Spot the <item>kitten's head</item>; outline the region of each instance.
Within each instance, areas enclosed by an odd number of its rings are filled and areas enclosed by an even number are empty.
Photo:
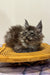
[[[42,31],[42,21],[40,21],[36,27],[34,26],[29,25],[28,21],[26,19],[25,22],[25,31],[23,32],[23,36],[25,40],[25,42],[29,44],[33,44],[40,43],[41,42],[43,38]]]

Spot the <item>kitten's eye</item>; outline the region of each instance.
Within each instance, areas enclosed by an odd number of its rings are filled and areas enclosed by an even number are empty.
[[[24,32],[24,34],[27,34],[27,32]]]
[[[33,36],[36,34],[32,33],[30,34]]]
[[[27,32],[24,32],[23,35],[26,35]]]

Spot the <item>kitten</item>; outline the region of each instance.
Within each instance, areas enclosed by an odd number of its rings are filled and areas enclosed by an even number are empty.
[[[40,21],[38,25],[36,27],[34,26],[29,25],[29,24],[27,20],[25,20],[25,26],[17,25],[19,26],[12,26],[6,34],[5,37],[5,42],[7,46],[12,48],[14,51],[19,53],[22,52],[28,52],[35,51],[39,49],[42,42],[44,35],[43,37],[42,30],[42,21]]]

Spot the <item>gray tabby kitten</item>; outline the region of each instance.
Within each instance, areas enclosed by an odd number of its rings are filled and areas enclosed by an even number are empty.
[[[25,21],[25,26],[17,25],[19,26],[12,26],[9,30],[5,36],[5,42],[7,46],[12,48],[14,51],[18,53],[25,52],[38,51],[42,42],[44,35],[43,37],[42,30],[42,21],[40,21],[38,25],[36,27],[34,26],[29,25],[28,21],[26,19]]]

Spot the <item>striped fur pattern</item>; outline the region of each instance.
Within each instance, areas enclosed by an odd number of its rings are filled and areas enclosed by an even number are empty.
[[[42,21],[40,21],[36,27],[34,26],[29,25],[29,24],[27,20],[25,20],[25,25],[23,26],[20,25],[12,26],[6,34],[5,37],[5,42],[7,46],[12,48],[15,52],[19,53],[23,52],[27,52],[36,51],[40,48],[40,43],[41,45],[44,35],[43,37],[42,30]]]

